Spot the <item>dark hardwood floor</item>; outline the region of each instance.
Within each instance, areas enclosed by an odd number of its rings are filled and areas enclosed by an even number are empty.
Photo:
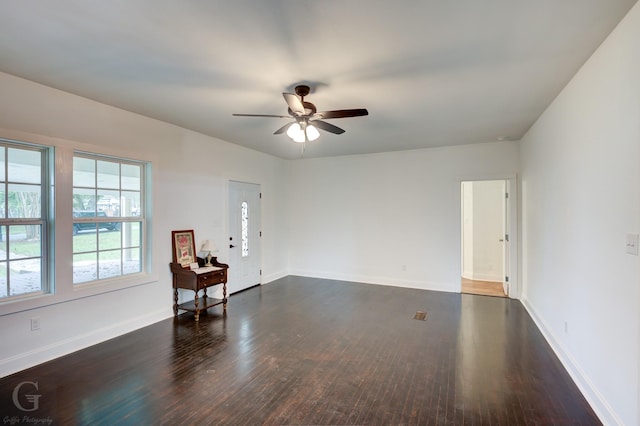
[[[16,374],[0,380],[0,419],[20,418],[51,419],[54,424],[152,425],[205,424],[254,425],[258,424],[441,425],[583,425],[600,423],[518,300],[295,277],[287,278],[231,296],[226,316],[220,306],[212,308],[195,323],[190,312]],[[22,394],[40,394],[38,411],[20,412],[11,401],[14,388],[23,381],[38,382],[38,390],[27,384],[20,393],[24,406],[31,407]],[[417,311],[426,312],[426,320],[413,319]]]

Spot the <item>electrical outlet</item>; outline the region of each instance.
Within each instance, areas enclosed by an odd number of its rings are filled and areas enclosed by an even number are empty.
[[[401,267],[402,272],[403,271],[406,271],[407,270],[407,266],[403,264]]]
[[[33,317],[35,318],[31,318],[31,331],[35,331],[40,330],[40,318],[38,317]]]

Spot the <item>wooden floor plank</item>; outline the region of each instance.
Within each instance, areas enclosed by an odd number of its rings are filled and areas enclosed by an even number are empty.
[[[23,381],[38,381],[39,409],[28,414],[33,418],[51,418],[55,424],[230,424],[357,424],[456,425],[601,424],[521,305],[515,300],[298,277],[287,278],[231,296],[226,316],[218,306],[201,315],[197,324],[190,312],[16,374],[0,379],[0,417],[25,415],[12,404],[12,390]],[[427,312],[426,322],[412,319],[416,311]]]
[[[483,295],[488,296],[500,297],[504,297],[508,296],[504,293],[503,283],[499,282],[485,281],[468,279],[463,277],[461,280],[461,286],[462,284],[461,292],[467,294]]]

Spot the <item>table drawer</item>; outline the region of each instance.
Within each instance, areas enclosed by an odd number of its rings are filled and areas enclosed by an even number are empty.
[[[213,271],[209,273],[198,275],[198,286],[201,288],[214,284],[218,283],[222,283],[226,281],[226,270],[221,270],[219,271]]]

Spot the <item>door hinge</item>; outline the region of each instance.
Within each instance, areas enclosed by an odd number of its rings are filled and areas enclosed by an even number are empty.
[[[260,268],[259,275],[261,276],[262,275],[262,271]]]
[[[260,231],[259,234],[260,237],[262,237],[262,231]]]
[[[507,275],[505,278],[505,282],[509,282],[509,278]]]
[[[260,200],[262,198],[262,194],[260,191],[259,196]]]
[[[509,197],[509,193],[507,193],[509,192],[505,193],[505,199],[508,199]]]
[[[505,234],[505,241],[508,242],[509,242],[509,235],[507,234]]]

